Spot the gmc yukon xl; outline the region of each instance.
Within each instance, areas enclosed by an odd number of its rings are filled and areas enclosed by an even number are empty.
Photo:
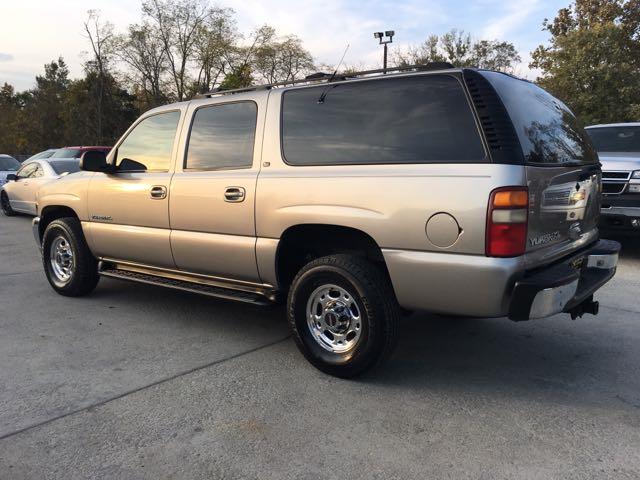
[[[268,304],[284,299],[293,338],[306,358],[323,372],[342,377],[355,376],[389,356],[396,340],[401,312],[419,310],[462,316],[505,317],[518,321],[566,313],[574,317],[598,311],[592,294],[615,274],[620,244],[599,239],[598,224],[601,196],[601,172],[596,153],[582,127],[564,104],[530,82],[497,72],[428,65],[385,74],[317,75],[302,81],[205,94],[193,100],[160,107],[146,113],[128,129],[109,154],[86,153],[81,160],[82,172],[49,183],[40,190],[33,233],[41,247],[44,269],[51,286],[61,295],[76,296],[90,294],[102,276],[141,282],[257,304]]]

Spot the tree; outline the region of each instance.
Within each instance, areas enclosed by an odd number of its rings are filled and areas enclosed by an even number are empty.
[[[105,23],[101,22],[99,10],[89,10],[87,19],[84,23],[84,28],[92,48],[93,58],[85,63],[85,70],[95,73],[98,81],[92,84],[96,110],[95,124],[97,144],[103,145],[103,104],[105,97],[110,95],[106,78],[109,74],[109,65],[113,56],[114,37],[113,26],[110,22]]]
[[[541,69],[542,75],[536,80],[540,85],[567,103],[574,112],[586,123],[602,123],[638,120],[640,116],[640,0],[576,0],[574,4],[560,10],[553,21],[544,20],[543,27],[551,36],[549,44],[539,46],[532,54],[531,67]]]
[[[314,68],[313,56],[304,48],[300,39],[292,34],[282,39],[275,39],[264,43],[256,49],[253,61],[254,70],[268,83],[284,81],[292,81],[307,73],[311,72]]]
[[[116,40],[116,55],[121,60],[131,69],[132,73],[129,78],[141,107],[141,111],[161,105],[167,101],[167,96],[165,92],[165,82],[163,78],[168,68],[167,56],[164,44],[157,31],[146,22],[139,25],[135,24],[129,26],[127,34],[118,36]]]
[[[169,65],[169,69],[175,88],[175,96],[178,101],[184,100],[190,80],[189,76],[189,63],[193,60],[199,38],[199,34],[208,18],[215,14],[215,9],[211,8],[206,0],[146,0],[142,2],[143,12],[150,23],[154,25],[163,44]]]
[[[508,72],[512,72],[521,59],[514,45],[506,41],[490,40],[485,39],[474,41],[470,35],[461,30],[453,29],[441,36],[431,34],[421,45],[409,47],[406,51],[397,53],[395,57],[396,63],[401,66],[430,63],[431,62],[448,62],[459,67],[476,67]]]

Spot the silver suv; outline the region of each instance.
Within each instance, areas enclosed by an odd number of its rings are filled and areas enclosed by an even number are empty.
[[[359,374],[389,356],[395,344],[401,311],[423,310],[453,315],[509,318],[518,321],[566,312],[574,317],[598,311],[592,294],[615,274],[620,244],[599,239],[597,225],[600,207],[601,172],[594,149],[568,107],[532,83],[497,72],[426,65],[391,74],[365,73],[348,77],[316,76],[305,81],[205,94],[200,98],[151,110],[132,125],[106,158],[102,153],[86,153],[81,160],[83,172],[53,182],[40,189],[33,234],[42,245],[44,270],[53,288],[62,295],[77,296],[91,293],[102,276],[152,284],[257,304],[268,304],[286,298],[288,321],[300,350],[313,365],[332,375],[347,377]]]
[[[603,199],[601,213],[601,227],[608,230],[623,230],[640,232],[640,123],[599,124],[585,128],[598,152],[603,172]]]

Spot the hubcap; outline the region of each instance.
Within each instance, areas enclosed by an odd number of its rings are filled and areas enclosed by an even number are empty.
[[[313,337],[320,346],[326,350],[335,353],[345,353],[355,348],[361,335],[362,329],[362,321],[360,309],[351,293],[341,287],[334,285],[323,285],[312,292],[309,299],[306,310],[308,327]]]
[[[58,281],[62,283],[66,283],[70,280],[74,270],[75,265],[73,252],[70,243],[65,237],[61,235],[55,238],[52,243],[50,249],[50,261],[53,273]]]

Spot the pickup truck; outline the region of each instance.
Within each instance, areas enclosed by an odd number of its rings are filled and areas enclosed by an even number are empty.
[[[346,75],[318,75],[299,81],[204,94],[195,99],[156,108],[140,116],[108,154],[88,152],[79,160],[83,171],[46,184],[39,190],[33,235],[41,246],[44,270],[51,285],[60,295],[89,295],[101,276],[146,283],[261,305],[284,301],[293,338],[306,358],[323,372],[342,377],[355,376],[382,362],[394,350],[402,312],[420,310],[460,316],[505,317],[519,321],[566,313],[574,318],[599,310],[593,294],[615,274],[620,245],[599,238],[601,171],[596,153],[583,128],[565,105],[534,84],[502,73],[436,64]]]

